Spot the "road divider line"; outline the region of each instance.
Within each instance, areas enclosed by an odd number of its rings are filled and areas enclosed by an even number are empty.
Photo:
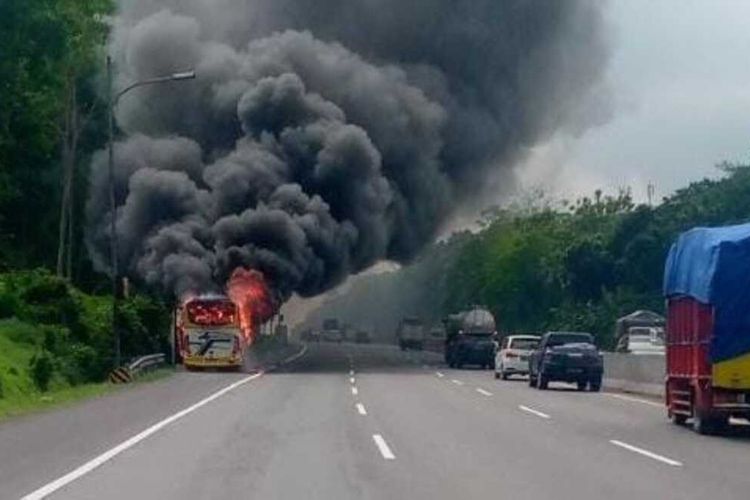
[[[612,444],[630,451],[675,467],[680,467],[684,464],[676,460],[663,456],[642,448],[640,448],[618,440],[610,440],[609,442]]]
[[[367,412],[363,404],[359,403],[357,403],[356,406],[356,408],[359,414],[364,416],[367,415]]]
[[[358,396],[358,388],[356,387],[352,387],[351,390],[352,394],[356,396],[357,394]]]
[[[295,353],[295,354],[288,357],[281,362],[281,364],[287,364],[292,362],[303,356],[307,352],[308,348],[307,345],[303,345],[299,352]]]
[[[465,384],[461,381],[456,379],[452,379],[451,382],[457,385],[463,385]]]
[[[544,419],[551,419],[550,415],[546,414],[542,412],[529,407],[523,405],[519,405],[518,408],[523,411],[534,415]]]
[[[493,395],[492,393],[482,388],[476,388],[475,391],[485,396],[489,397]]]
[[[395,456],[384,439],[380,434],[374,434],[373,439],[381,454],[385,460],[393,460],[396,458]]]
[[[237,388],[262,376],[265,373],[261,371],[253,375],[244,378],[216,392],[194,404],[162,420],[107,451],[101,454],[68,473],[28,494],[20,500],[38,500],[43,499],[63,487],[73,482],[114,458],[118,455],[141,442],[162,429],[193,412]]]
[[[436,371],[436,375],[440,378],[443,378],[444,376],[444,374],[438,371],[437,373]]]
[[[354,376],[355,373],[354,370],[350,370],[349,374],[351,375],[349,376]]]
[[[607,396],[629,402],[634,402],[660,408],[664,408],[664,404],[639,398],[622,395],[618,394],[610,393],[603,393]]]
[[[355,379],[354,377],[350,377],[350,379],[349,379],[351,384],[355,384]]]

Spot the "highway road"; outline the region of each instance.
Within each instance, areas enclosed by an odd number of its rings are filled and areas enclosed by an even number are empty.
[[[497,381],[488,371],[447,369],[436,354],[397,351],[394,347],[312,344],[302,355],[276,371],[240,374],[220,373],[184,373],[73,407],[0,424],[0,498],[109,499],[195,499],[218,498],[277,499],[583,499],[748,499],[750,490],[750,426],[739,426],[731,437],[705,437],[669,423],[659,402],[615,393],[580,393],[555,384],[550,392],[530,389],[524,381]]]

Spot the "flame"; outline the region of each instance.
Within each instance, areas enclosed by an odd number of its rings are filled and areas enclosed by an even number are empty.
[[[262,273],[256,270],[249,270],[242,268],[236,268],[227,283],[227,294],[239,309],[240,325],[248,345],[253,342],[261,325],[272,317],[278,311],[278,303],[274,298]]]

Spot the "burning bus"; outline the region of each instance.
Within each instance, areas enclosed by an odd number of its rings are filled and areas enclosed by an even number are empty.
[[[179,352],[186,368],[214,367],[221,368],[241,367],[246,347],[249,343],[251,333],[242,327],[238,306],[226,296],[215,295],[193,297],[178,307],[176,314],[176,329],[175,333]]]
[[[239,268],[234,271],[227,284],[227,295],[198,295],[183,301],[175,310],[175,336],[177,348],[183,363],[188,369],[201,368],[240,368],[243,364],[244,356],[247,349],[253,342],[262,324],[269,320],[278,310],[280,302],[271,292],[262,274],[257,271]]]

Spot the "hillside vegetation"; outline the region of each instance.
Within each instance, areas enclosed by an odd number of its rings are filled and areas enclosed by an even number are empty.
[[[113,363],[113,343],[110,326],[111,302],[109,298],[87,295],[70,285],[65,279],[57,277],[44,270],[10,272],[0,276],[0,416],[20,406],[28,406],[52,394],[104,380]],[[150,298],[135,296],[121,302],[119,314],[123,338],[122,350],[125,358],[147,353],[166,352],[168,348],[169,314],[164,306]]]
[[[106,295],[111,289],[109,278],[93,269],[86,252],[84,207],[86,198],[91,154],[106,144],[105,46],[110,28],[108,19],[115,6],[112,0],[4,0],[0,2],[0,234],[0,416],[50,401],[73,398],[103,390],[94,383],[104,381],[113,363],[113,337],[111,329],[111,300]],[[120,311],[123,358],[165,350],[169,318],[168,310],[158,299],[136,293],[123,301]]]
[[[434,323],[447,314],[473,304],[485,305],[499,317],[502,331],[511,332],[565,329],[589,331],[597,335],[604,346],[612,346],[615,319],[636,309],[664,310],[661,289],[664,261],[670,246],[679,233],[696,226],[716,226],[750,221],[750,166],[721,164],[721,179],[695,182],[671,195],[655,206],[634,204],[628,191],[606,196],[600,192],[572,203],[552,204],[540,198],[534,203],[489,211],[481,222],[484,228],[475,234],[462,233],[432,247],[415,263],[398,271],[358,279],[345,294],[331,298],[309,321],[314,325],[324,317],[333,316],[375,328],[383,338],[390,338],[400,317],[414,314]]]

